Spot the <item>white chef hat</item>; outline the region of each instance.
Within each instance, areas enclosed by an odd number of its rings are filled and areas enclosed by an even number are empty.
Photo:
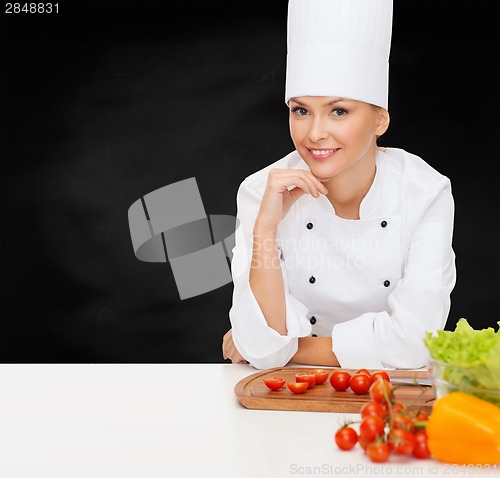
[[[289,0],[288,11],[288,46],[285,101],[293,97],[306,96],[336,96],[362,101],[386,108],[388,107],[388,66],[391,38],[393,0]]]

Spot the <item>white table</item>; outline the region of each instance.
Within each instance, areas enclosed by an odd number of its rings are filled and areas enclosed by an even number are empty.
[[[240,406],[233,389],[238,380],[257,371],[248,365],[212,364],[195,364],[39,365],[0,365],[0,477],[60,478],[126,478],[130,477],[153,478],[215,477],[220,478],[280,478],[322,476],[369,477],[382,475],[432,477],[468,476],[480,474],[478,469],[468,473],[454,473],[452,469],[435,461],[392,456],[385,464],[371,463],[358,446],[348,453],[338,450],[332,436],[343,419],[360,417],[356,415],[311,412],[250,410]],[[500,476],[500,470],[492,471],[487,476]]]

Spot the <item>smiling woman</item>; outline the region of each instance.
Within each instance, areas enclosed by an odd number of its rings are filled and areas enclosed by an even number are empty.
[[[296,149],[306,163],[313,175],[320,179],[328,191],[326,195],[335,209],[338,216],[348,219],[359,219],[359,205],[372,185],[375,174],[375,155],[376,143],[373,138],[377,138],[385,133],[389,125],[389,114],[387,110],[364,102],[342,98],[327,98],[310,96],[312,97],[291,98],[289,102],[290,110],[290,133]]]
[[[237,230],[233,261],[234,294],[230,314],[232,329],[224,338],[223,354],[235,363],[245,359],[258,368],[282,366],[289,362],[323,365],[340,365],[344,368],[418,368],[426,364],[427,354],[423,341],[426,332],[444,328],[450,308],[450,294],[455,284],[455,255],[452,248],[454,204],[449,180],[419,157],[398,148],[378,148],[377,141],[389,128],[388,95],[388,66],[392,21],[392,0],[316,0],[290,0],[288,14],[288,50],[285,100],[290,110],[289,128],[295,150],[276,162],[250,175],[241,183],[237,196],[239,226]],[[355,251],[334,249],[319,251],[317,244],[332,241],[343,243],[349,239],[377,246]]]
[[[393,258],[399,254],[410,264],[419,264],[418,240],[407,251],[411,217],[406,225],[396,224],[398,204],[417,215],[432,181],[413,186],[414,196],[398,196],[397,178],[414,176],[414,167],[401,172],[403,150],[377,148],[375,179],[360,206],[357,220],[323,194],[316,198],[305,192],[279,224],[274,265],[280,265],[286,285],[276,293],[286,295],[288,338],[268,329],[259,304],[248,294],[247,272],[253,255],[253,228],[270,170],[248,181],[243,180],[264,168],[293,170],[295,183],[309,184],[309,167],[297,152],[284,159],[295,148],[289,134],[290,98],[308,103],[315,95],[357,101],[390,111],[391,123],[378,145],[400,146],[414,153],[451,180],[456,208],[453,243],[459,273],[453,293],[447,327],[452,331],[459,317],[467,317],[475,329],[497,325],[499,305],[499,168],[498,117],[499,2],[495,0],[395,1],[390,59],[390,101],[385,105],[341,91],[295,91],[284,101],[287,48],[287,2],[246,0],[198,1],[75,1],[59,3],[59,14],[0,14],[1,75],[0,182],[0,360],[9,363],[191,363],[222,362],[221,341],[231,325],[227,311],[232,307],[233,333],[242,353],[255,362],[284,349],[283,340],[298,341],[304,351],[308,342],[325,342],[325,359],[333,359],[331,336],[335,326],[337,335],[364,311],[370,311],[377,348],[388,354],[393,348],[381,341],[387,323],[399,324],[399,315],[391,316],[386,296],[397,285],[402,263]],[[132,246],[127,214],[130,205],[146,193],[195,176],[207,214],[237,215],[244,219],[232,268],[236,282],[181,302],[171,264],[148,264],[137,260]],[[430,287],[435,280],[429,254],[438,252],[421,244],[422,268],[429,261],[425,279]],[[326,55],[302,71],[317,75],[328,75]],[[348,338],[353,354],[365,346],[365,336],[353,331]],[[355,30],[343,23],[331,31],[353,43]],[[318,149],[341,147],[337,135],[313,146]],[[400,295],[392,295],[390,305],[397,312],[404,303]],[[374,81],[372,70],[362,76],[364,84]],[[369,234],[355,228],[361,223],[372,228]],[[332,345],[341,360],[341,344]],[[329,303],[315,297],[323,292]],[[263,350],[248,348],[261,342]],[[419,231],[438,225],[422,224]],[[390,344],[401,339],[392,333]],[[345,118],[331,119],[339,126]],[[353,310],[356,302],[367,306]],[[415,310],[422,308],[415,296]]]

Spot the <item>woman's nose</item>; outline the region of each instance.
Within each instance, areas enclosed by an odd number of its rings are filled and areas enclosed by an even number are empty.
[[[313,142],[318,142],[324,139],[328,136],[328,132],[326,128],[325,122],[322,118],[318,117],[313,119],[309,132],[309,139]]]

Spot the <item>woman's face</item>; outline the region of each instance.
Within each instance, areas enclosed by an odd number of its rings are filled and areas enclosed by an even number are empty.
[[[336,177],[347,171],[355,171],[357,167],[362,167],[371,163],[372,168],[375,156],[376,144],[376,137],[383,134],[387,129],[389,122],[389,116],[387,110],[359,101],[335,97],[317,96],[306,96],[289,99],[290,112],[290,133],[295,146],[300,155],[310,168],[312,173],[320,178],[331,178]]]

